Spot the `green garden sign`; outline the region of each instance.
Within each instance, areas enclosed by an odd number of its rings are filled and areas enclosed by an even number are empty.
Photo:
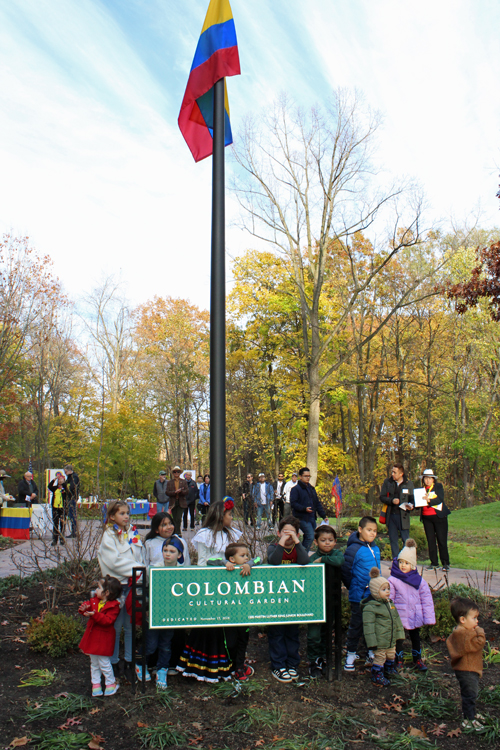
[[[292,565],[270,566],[255,566],[248,577],[241,576],[239,568],[229,573],[224,567],[150,568],[150,628],[209,627],[239,625],[263,625],[287,623],[325,622],[324,564],[306,566]]]

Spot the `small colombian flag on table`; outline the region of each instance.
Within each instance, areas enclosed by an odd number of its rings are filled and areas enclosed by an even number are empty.
[[[196,162],[200,161],[213,153],[213,87],[218,80],[241,73],[235,28],[229,0],[211,0],[194,57],[178,120],[179,127]],[[225,89],[225,146],[232,144],[232,135],[230,123],[227,89]]]
[[[29,531],[30,527],[31,508],[2,508],[0,510],[0,536],[9,537],[15,539],[23,539],[28,540],[30,537]]]

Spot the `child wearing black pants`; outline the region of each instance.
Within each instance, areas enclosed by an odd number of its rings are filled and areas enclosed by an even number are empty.
[[[460,686],[464,719],[462,723],[462,728],[480,731],[485,727],[479,722],[485,718],[476,712],[476,702],[479,691],[479,679],[482,675],[483,667],[482,651],[486,642],[484,630],[478,626],[479,609],[476,603],[469,599],[458,597],[451,601],[450,607],[452,616],[458,624],[446,641],[451,660],[451,664]]]
[[[298,667],[300,662],[299,649],[299,625],[292,623],[287,624],[270,625],[267,630],[270,660],[273,677],[281,682],[290,682],[299,678]],[[278,529],[278,539],[277,543],[269,545],[267,555],[269,565],[295,564],[306,565],[309,561],[308,553],[300,542],[298,535],[300,528],[300,521],[292,516],[287,516],[280,521]]]

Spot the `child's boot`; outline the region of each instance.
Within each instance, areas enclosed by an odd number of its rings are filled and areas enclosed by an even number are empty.
[[[386,660],[385,664],[384,665],[384,672],[385,676],[398,673],[398,671],[395,660]]]
[[[92,697],[98,697],[103,695],[102,685],[100,683],[96,684],[92,684]]]
[[[398,670],[403,668],[404,664],[404,652],[402,651],[400,652],[396,652],[395,663],[397,671]]]
[[[357,654],[354,652],[350,652],[348,651],[346,656],[346,660],[344,666],[344,671],[348,671],[350,672],[355,671],[355,667],[354,664],[357,658],[359,658]]]
[[[384,671],[383,666],[379,665],[372,665],[371,670],[371,679],[374,684],[385,687],[390,685],[390,681],[384,676]]]
[[[165,690],[167,687],[167,669],[161,668],[157,670],[156,684],[157,690]]]
[[[413,664],[416,669],[421,672],[425,672],[429,670],[422,660],[421,655],[421,650],[416,650],[412,649]]]
[[[116,683],[110,685],[106,685],[104,695],[107,696],[111,696],[115,694],[118,690],[120,686]]]

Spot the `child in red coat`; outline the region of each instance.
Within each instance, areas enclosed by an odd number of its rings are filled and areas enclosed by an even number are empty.
[[[122,592],[121,583],[115,578],[108,575],[99,581],[94,597],[80,605],[79,612],[88,619],[86,630],[79,645],[81,650],[90,656],[91,664],[92,696],[103,696],[101,680],[103,674],[105,679],[105,697],[115,694],[118,689],[110,658],[114,652],[116,633],[114,624],[120,612],[120,604],[118,600]]]

